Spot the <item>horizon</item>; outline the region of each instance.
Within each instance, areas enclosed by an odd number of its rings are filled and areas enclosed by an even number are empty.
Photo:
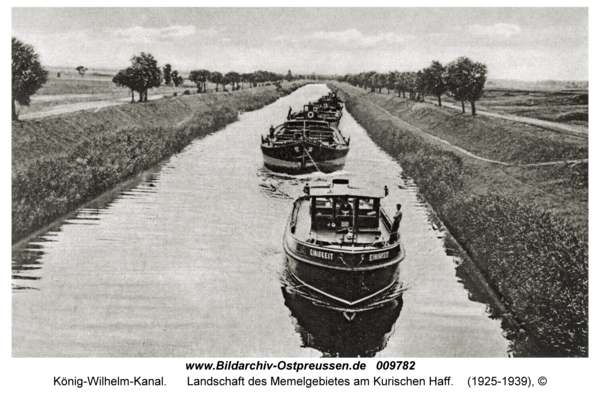
[[[572,79],[568,80],[553,79],[533,80],[525,80],[513,78],[488,78],[487,81],[509,81],[530,82],[530,83],[551,81],[564,82],[588,82],[589,84],[589,79],[579,80]],[[73,63],[73,65],[43,65],[47,69],[54,69],[54,71],[61,69],[60,71],[70,72],[74,72],[73,74],[79,74],[75,68]],[[97,71],[101,71],[112,72],[116,73],[122,69],[118,68],[98,67],[90,66],[86,73]],[[179,69],[178,72],[183,73],[189,73],[193,70]],[[345,76],[340,74],[323,74],[321,75],[340,76]],[[310,74],[312,73],[291,73],[294,75],[299,75]],[[218,71],[224,74],[222,70],[208,70],[211,71]],[[285,73],[278,73],[281,74],[287,74]],[[270,71],[269,69],[264,71]]]
[[[589,82],[589,79],[581,80],[561,80],[555,79],[533,80],[523,80],[515,78],[488,78],[487,81],[512,81],[527,82],[531,83],[551,81],[564,82]],[[74,68],[81,65],[71,65],[42,65],[47,69],[51,69],[55,71],[62,69],[59,71],[72,72],[77,75],[80,74]],[[97,71],[112,72],[116,73],[122,70],[118,68],[102,67],[98,67],[90,66],[86,73]],[[181,73],[189,73],[193,70],[180,69],[176,70]],[[346,74],[321,74],[325,76],[343,76]],[[291,73],[294,75],[300,75],[309,74],[311,73]],[[211,71],[217,71],[224,74],[223,70],[208,70]],[[282,75],[287,73],[278,73]],[[264,70],[268,72],[272,70]],[[364,71],[370,71],[369,69]]]
[[[434,59],[446,64],[462,55],[487,65],[489,80],[545,81],[589,81],[588,50],[588,8],[12,8],[12,36],[34,47],[44,67],[67,68],[83,65],[89,69],[121,70],[129,66],[129,58],[141,52],[151,53],[162,67],[168,62],[176,70],[187,72],[196,69],[217,70],[224,73],[233,70],[242,73],[265,70],[286,75],[288,69],[294,74],[347,75],[373,70],[382,73],[393,71],[416,71],[429,66]]]

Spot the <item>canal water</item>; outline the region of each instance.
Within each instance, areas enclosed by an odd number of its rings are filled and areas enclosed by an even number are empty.
[[[258,111],[241,114],[239,121],[212,135],[199,139],[130,186],[78,210],[77,214],[13,252],[12,291],[12,356],[87,357],[309,357],[334,356],[427,357],[507,357],[509,346],[499,320],[491,318],[491,310],[479,291],[460,270],[461,262],[444,248],[444,234],[433,225],[429,209],[419,198],[417,187],[401,174],[401,167],[371,141],[362,127],[345,111],[339,127],[352,141],[345,169],[332,175],[315,174],[295,177],[272,173],[263,167],[259,136],[284,121],[290,106],[295,110],[329,92],[325,85],[309,85]],[[403,203],[402,236],[407,253],[401,267],[401,298],[384,309],[358,314],[351,323],[339,313],[313,304],[288,292],[282,241],[285,224],[293,203],[306,182],[325,182],[335,177],[350,178],[351,184],[391,189],[383,205],[391,215],[396,203]]]

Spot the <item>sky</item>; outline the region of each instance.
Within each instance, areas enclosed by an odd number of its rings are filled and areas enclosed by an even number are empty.
[[[373,70],[380,72],[397,71],[416,71],[428,66],[435,60],[445,64],[461,56],[486,64],[490,79],[547,80],[588,80],[588,8],[424,8],[12,8],[12,36],[33,47],[40,56],[43,65],[50,66],[122,69],[128,67],[132,56],[141,52],[151,53],[161,65],[170,63],[172,68],[183,72],[195,69],[246,72],[265,70],[285,74],[289,69],[295,74],[344,74]]]

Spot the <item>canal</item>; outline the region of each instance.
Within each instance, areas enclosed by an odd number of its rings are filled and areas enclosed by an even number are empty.
[[[325,85],[308,85],[258,111],[241,114],[238,122],[195,142],[131,184],[81,208],[77,213],[12,252],[12,355],[35,357],[306,357],[335,356],[424,357],[507,357],[509,348],[500,320],[494,319],[484,293],[461,270],[461,259],[450,254],[444,247],[444,234],[431,220],[432,215],[410,179],[402,176],[402,168],[370,140],[364,129],[345,110],[339,127],[343,134],[352,138],[345,168],[331,175],[315,174],[294,177],[272,173],[263,167],[259,136],[284,121],[290,106],[295,110],[329,92]],[[305,182],[328,181],[334,177],[350,179],[351,184],[391,189],[383,205],[391,215],[397,202],[403,205],[402,237],[407,253],[401,267],[402,296],[397,304],[377,312],[359,314],[351,323],[337,312],[317,307],[285,291],[285,258],[282,245],[284,227],[294,199],[301,194]]]

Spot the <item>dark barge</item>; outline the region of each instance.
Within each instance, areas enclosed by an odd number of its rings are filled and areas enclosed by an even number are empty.
[[[350,187],[347,180],[333,180],[331,185],[310,188],[309,194],[296,200],[285,231],[284,244],[288,266],[292,274],[301,284],[346,307],[352,307],[368,301],[389,289],[397,283],[400,263],[405,258],[405,252],[400,240],[399,223],[393,223],[381,206],[384,189],[380,193]]]
[[[267,137],[261,137],[261,146],[265,167],[276,172],[283,172],[295,174],[317,172],[329,173],[340,170],[344,167],[349,148],[350,138],[346,139],[337,128],[324,121],[303,119],[301,120],[290,120],[279,126],[271,129]]]

